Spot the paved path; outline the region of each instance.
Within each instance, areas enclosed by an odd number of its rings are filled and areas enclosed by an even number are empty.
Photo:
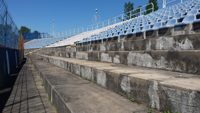
[[[10,96],[3,110],[3,113],[56,113],[56,111],[52,105],[51,105],[47,95],[43,86],[42,81],[40,77],[37,72],[36,72],[34,67],[28,59],[27,62],[22,69],[19,74],[17,78]]]

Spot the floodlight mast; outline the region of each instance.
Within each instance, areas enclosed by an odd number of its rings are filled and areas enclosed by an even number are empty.
[[[96,26],[94,27],[98,28],[99,15],[99,11],[96,7],[95,11],[95,15],[94,19],[96,19],[94,21]]]
[[[53,18],[52,23],[52,35],[54,38],[55,34],[55,20]]]

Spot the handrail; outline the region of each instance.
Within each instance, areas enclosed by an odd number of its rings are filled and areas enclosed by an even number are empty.
[[[169,0],[166,2],[166,6],[168,6],[177,2],[177,3],[181,2],[182,4],[184,1],[188,1],[186,0]]]
[[[72,29],[66,32],[65,33],[66,37],[68,37],[84,32],[92,30],[94,30],[106,27],[120,22],[126,21],[130,19],[132,19],[136,17],[144,15],[147,11],[153,11],[151,12],[155,11],[155,7],[153,3],[149,3],[149,4],[144,5],[140,7],[138,7],[138,8],[128,12],[126,13],[130,13],[130,17],[126,18],[126,15],[123,13],[114,17],[108,19],[98,23],[97,24],[89,25],[86,27],[85,28],[85,29],[80,30],[80,28],[73,29],[73,32]],[[56,37],[60,35],[60,33],[56,33],[54,37]],[[150,8],[148,9],[145,8],[148,6],[150,6]],[[82,26],[81,28],[83,28]]]
[[[141,6],[142,7],[138,7],[138,8],[128,12],[126,12],[130,14],[128,18],[125,17],[127,16],[123,13],[108,19],[100,22],[96,24],[90,25],[89,25],[83,29],[81,30],[79,30],[80,28],[73,29],[73,32],[72,30],[68,30],[65,35],[66,37],[70,37],[83,32],[99,29],[105,27],[119,23],[125,21],[132,19],[134,19],[136,17],[141,16],[146,14],[146,12],[150,11],[154,12],[155,11],[155,7],[153,3],[149,3],[149,4]],[[181,1],[182,2],[187,0],[166,0],[166,8],[169,5],[174,4],[176,1],[177,3]],[[145,8],[148,6],[150,6],[150,8],[148,9]],[[58,36],[59,32],[57,35]],[[138,11],[140,12],[137,12]]]

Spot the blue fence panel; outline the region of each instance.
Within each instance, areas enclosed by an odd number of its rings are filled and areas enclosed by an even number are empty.
[[[4,1],[5,0],[0,0],[0,46],[1,46],[14,49],[18,49],[18,36],[19,38],[18,30],[16,25],[12,19],[12,18],[9,13],[6,5]]]

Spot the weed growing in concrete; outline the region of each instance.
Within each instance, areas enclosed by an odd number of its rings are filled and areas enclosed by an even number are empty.
[[[135,101],[135,99],[132,95],[128,95],[128,99],[133,102]]]
[[[150,108],[150,110],[149,108],[147,113],[154,113],[154,110]]]
[[[170,111],[165,111],[162,113],[173,113]],[[177,113],[179,112],[174,112]]]

